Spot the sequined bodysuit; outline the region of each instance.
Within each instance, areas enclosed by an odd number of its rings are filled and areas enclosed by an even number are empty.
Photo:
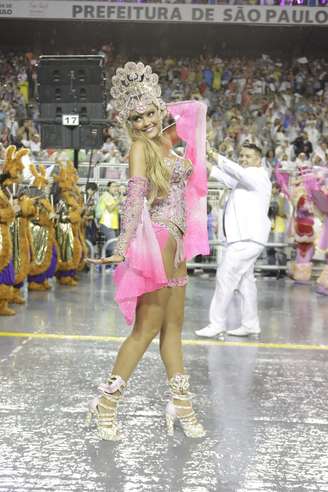
[[[174,154],[172,156],[165,158],[165,163],[171,171],[170,190],[167,197],[161,198],[156,198],[154,202],[149,206],[149,212],[152,222],[166,227],[169,232],[177,240],[177,245],[176,264],[182,260],[182,240],[186,227],[185,193],[186,183],[188,178],[192,173],[192,166],[190,162],[185,159]],[[115,254],[125,256],[129,245],[131,241],[134,237],[140,220],[145,198],[149,196],[149,183],[147,178],[143,177],[134,177],[129,180],[127,197],[122,215],[122,226],[115,250]]]
[[[175,155],[174,157],[165,159],[166,165],[170,168],[171,172],[170,190],[168,196],[164,198],[157,198],[152,204],[149,211],[152,222],[166,226],[168,229],[176,239],[181,238],[185,232],[186,226],[186,220],[185,199],[184,195],[187,178],[192,174],[192,166],[189,162],[182,158]]]

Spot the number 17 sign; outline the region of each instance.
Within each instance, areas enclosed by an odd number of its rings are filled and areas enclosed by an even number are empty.
[[[67,126],[78,126],[79,124],[79,115],[77,114],[63,114],[62,117],[62,125]]]

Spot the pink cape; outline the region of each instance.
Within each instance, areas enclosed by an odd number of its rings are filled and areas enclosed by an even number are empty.
[[[280,166],[279,167],[277,166],[275,170],[275,174],[276,180],[281,189],[281,190],[285,196],[289,199],[292,197],[290,197],[289,188],[289,174],[286,172],[281,171]]]
[[[323,191],[322,187],[325,183],[326,176],[327,170],[314,167],[314,168],[303,177],[304,186],[309,196],[316,206],[325,216],[323,222],[319,240],[318,244],[319,248],[326,252],[328,249],[328,194]]]
[[[190,159],[193,165],[193,173],[187,182],[186,191],[186,231],[183,242],[184,255],[187,260],[198,254],[209,254],[206,201],[207,191],[207,175],[205,165],[206,133],[206,106],[198,100],[168,104],[168,111],[175,119],[177,123],[177,135],[186,143],[185,158]],[[126,256],[126,261],[118,265],[114,273],[114,283],[116,288],[115,299],[128,324],[131,325],[134,321],[138,298],[145,293],[155,291],[167,285],[167,279],[162,260],[160,245],[151,221],[146,202],[145,202],[140,223],[137,228],[136,235],[129,246]]]
[[[177,131],[178,136],[186,143],[185,154],[185,158],[190,159],[193,165],[193,172],[187,184],[186,191],[186,208],[187,212],[186,223],[186,232],[184,236],[184,253],[186,260],[190,259],[198,254],[209,255],[209,249],[207,227],[207,205],[206,201],[207,193],[206,150],[206,105],[198,101],[187,101],[167,105],[168,112],[175,118]]]
[[[137,229],[135,238],[132,241],[127,252],[125,261],[117,266],[114,273],[114,282],[116,287],[115,300],[118,304],[128,324],[133,324],[138,297],[147,292],[150,292],[164,287],[167,283],[167,279],[162,260],[160,245],[156,237],[147,207],[145,202],[140,223]]]

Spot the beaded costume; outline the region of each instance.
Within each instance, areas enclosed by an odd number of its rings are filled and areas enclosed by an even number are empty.
[[[14,270],[12,256],[12,244],[9,227],[15,218],[15,214],[11,204],[5,192],[0,187],[0,315],[12,315],[16,313],[8,307],[8,303],[11,299],[14,282]]]
[[[304,183],[308,193],[312,201],[314,214],[319,217],[322,223],[322,227],[317,244],[318,249],[325,255],[325,265],[318,278],[316,284],[316,292],[320,294],[328,296],[328,173],[326,169],[318,168],[313,168],[312,172],[305,178]]]
[[[290,197],[288,189],[289,180],[289,176],[284,174],[279,171],[276,173],[278,181],[285,195],[294,201],[294,211],[293,224],[296,247],[296,260],[291,267],[291,274],[294,280],[299,283],[307,283],[311,280],[312,268],[312,259],[314,255],[316,235],[314,229],[315,215],[319,216],[322,222],[322,228],[317,246],[324,253],[326,263],[317,281],[317,292],[324,295],[328,295],[328,172],[324,169],[315,167],[311,169],[300,170],[297,184]]]
[[[13,288],[13,295],[11,301],[17,304],[22,304],[26,302],[20,294],[20,290],[30,270],[31,259],[31,255],[29,227],[29,221],[35,211],[33,202],[29,196],[27,189],[18,190],[22,177],[23,165],[22,158],[29,153],[28,149],[21,149],[17,151],[15,146],[9,146],[6,152],[6,157],[3,170],[10,175],[3,185],[14,195],[14,188],[18,188],[17,196],[12,198],[17,198],[20,209],[10,227],[13,252],[13,261],[15,273],[15,282]]]
[[[33,191],[35,200],[34,203],[36,212],[29,224],[30,228],[32,256],[32,261],[28,278],[29,286],[29,290],[43,291],[51,289],[47,281],[54,276],[57,266],[57,250],[55,236],[55,227],[51,215],[54,214],[54,209],[47,195],[43,190],[48,183],[44,166],[40,166],[40,172],[39,174],[33,164],[30,168],[34,178],[31,189]]]
[[[83,251],[80,235],[81,212],[81,208],[79,204],[79,199],[74,191],[74,181],[72,175],[66,167],[62,166],[59,175],[55,178],[59,186],[60,192],[59,200],[56,205],[56,212],[59,216],[56,228],[56,239],[58,247],[58,266],[56,275],[58,281],[61,285],[76,286],[76,276],[77,270],[82,261]]]

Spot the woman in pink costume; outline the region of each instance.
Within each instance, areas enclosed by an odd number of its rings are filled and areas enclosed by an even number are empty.
[[[325,255],[325,265],[317,280],[316,291],[317,293],[328,296],[328,172],[324,169],[316,168],[312,174],[305,179],[305,186],[309,195],[310,195],[314,206],[314,213],[319,216],[322,222],[322,227],[317,246]]]
[[[276,179],[286,197],[292,202],[293,206],[292,231],[294,236],[296,251],[296,256],[295,261],[291,263],[290,274],[295,283],[306,284],[310,282],[312,271],[312,258],[314,254],[314,239],[315,241],[313,206],[311,194],[305,184],[309,171],[298,168],[298,174],[291,184],[289,174],[284,173],[278,168],[276,171]]]
[[[205,167],[206,107],[200,102],[183,102],[165,106],[160,97],[161,93],[157,75],[152,73],[151,68],[140,63],[128,62],[123,68],[119,68],[112,80],[111,94],[120,121],[126,125],[132,142],[129,157],[129,172],[128,193],[123,214],[122,230],[113,256],[95,261],[102,263],[117,263],[114,279],[116,289],[115,298],[128,324],[133,324],[132,331],[120,348],[111,374],[107,382],[99,386],[100,396],[90,403],[90,416],[95,415],[99,436],[103,439],[120,440],[120,431],[117,419],[117,406],[128,380],[153,339],[159,334],[160,340],[160,354],[166,370],[171,396],[166,408],[166,420],[168,433],[172,436],[175,419],[179,421],[186,435],[195,438],[205,436],[204,428],[198,421],[192,407],[188,376],[184,368],[181,340],[187,279],[186,260],[198,254],[208,254],[206,211],[207,180]],[[179,157],[172,151],[172,141],[162,129],[163,118],[168,112],[176,121],[176,134],[186,143],[185,157]]]
[[[304,186],[304,178],[300,177],[295,185],[292,197],[294,204],[294,225],[296,248],[296,257],[295,262],[292,268],[292,276],[296,283],[307,283],[311,281],[312,267],[312,259],[315,251],[314,244],[315,237],[314,226],[314,220],[313,207],[311,197]]]

